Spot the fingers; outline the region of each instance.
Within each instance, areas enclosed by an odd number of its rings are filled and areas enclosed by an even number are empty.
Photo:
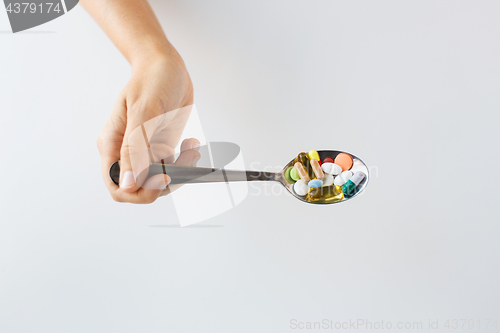
[[[102,130],[97,143],[102,159],[102,172],[104,181],[113,199],[118,202],[143,203],[152,203],[161,195],[167,194],[180,186],[176,185],[174,189],[169,189],[170,176],[162,174],[146,179],[149,163],[148,132],[154,132],[154,121],[149,121],[142,126],[135,120],[127,122],[127,114],[125,102],[119,99],[116,103],[110,118]],[[200,144],[197,139],[191,138],[183,141],[181,145],[182,152],[175,163],[177,165],[195,166],[200,157],[199,148]],[[109,177],[109,168],[116,160],[120,160],[120,187],[116,186]]]
[[[127,124],[120,152],[120,189],[125,192],[132,193],[139,190],[146,180],[148,173],[148,167],[151,161],[150,155],[152,154],[149,140],[150,136],[145,129],[152,124],[145,125],[139,113],[134,114],[130,112],[127,116]],[[153,129],[150,133],[155,133]]]
[[[118,202],[127,202],[141,204],[154,202],[167,187],[171,180],[169,176],[164,174],[160,174],[152,177],[146,180],[142,187],[137,191],[132,193],[128,193],[124,191],[117,187],[111,194],[114,200]]]
[[[174,164],[174,165],[185,166],[196,166],[196,165],[199,160],[201,156],[201,155],[198,151],[194,150],[187,150],[183,152],[179,155],[179,156]]]
[[[126,112],[124,101],[119,97],[115,104],[110,117],[103,128],[97,140],[97,145],[102,161],[101,166],[103,179],[106,186],[110,192],[114,191],[117,187],[110,178],[109,174],[109,170],[112,164],[120,159],[120,151],[126,127],[126,118],[123,116]]]
[[[184,140],[181,145],[181,152],[182,152],[193,149],[197,151],[199,151],[200,143],[198,139],[194,138],[190,138]]]
[[[181,147],[181,153],[173,165],[186,166],[195,166],[201,157],[201,155],[198,151],[200,144],[198,140],[194,138],[189,138],[191,139],[186,139],[182,142]],[[169,186],[162,192],[160,196],[164,196],[169,194],[182,186],[183,185],[173,185]]]
[[[110,166],[116,161],[121,160],[120,165],[122,170],[124,165],[122,155],[124,138],[127,127],[127,113],[125,100],[119,97],[108,120],[100,134],[97,141],[97,145],[102,159],[102,173],[103,179],[113,199],[118,202],[145,203],[150,203],[156,200],[162,191],[167,187],[171,180],[169,176],[165,175],[157,175],[147,180],[144,184],[144,188],[137,187],[136,191],[132,193],[123,190],[114,184],[110,178],[109,173]],[[131,155],[128,150],[126,155],[129,161],[131,160]],[[120,175],[120,185],[124,178]],[[133,149],[132,153],[137,153]]]

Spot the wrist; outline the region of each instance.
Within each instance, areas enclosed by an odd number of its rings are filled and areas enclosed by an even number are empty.
[[[129,60],[133,70],[141,67],[150,65],[153,63],[160,61],[174,61],[184,65],[183,60],[173,46],[169,41],[165,39],[164,41],[158,42],[144,42],[141,46],[139,50],[132,54]]]

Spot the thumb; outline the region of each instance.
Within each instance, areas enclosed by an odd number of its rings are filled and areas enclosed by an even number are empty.
[[[129,193],[138,191],[147,178],[149,169],[150,159],[150,139],[146,130],[148,124],[145,125],[140,118],[134,117],[128,117],[126,129],[120,152],[120,189],[125,192]],[[152,134],[154,131],[150,131]]]

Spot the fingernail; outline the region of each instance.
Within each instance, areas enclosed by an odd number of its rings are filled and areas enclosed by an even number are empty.
[[[123,188],[129,188],[134,186],[135,182],[134,176],[132,171],[125,171],[123,175],[123,179],[120,179],[120,187]]]
[[[198,161],[200,160],[200,157],[194,157],[191,162],[191,166],[196,166]]]
[[[198,142],[193,144],[192,143],[191,149],[194,150],[199,151],[200,145],[200,143]]]
[[[164,190],[167,187],[171,180],[169,176],[167,175],[165,175],[165,179],[164,180],[160,180],[160,183],[158,187],[160,190]]]

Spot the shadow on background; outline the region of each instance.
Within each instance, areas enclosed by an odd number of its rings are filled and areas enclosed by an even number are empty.
[[[225,227],[222,225],[191,225],[182,227],[179,225],[152,225],[148,227],[161,228],[202,228],[220,228]]]

